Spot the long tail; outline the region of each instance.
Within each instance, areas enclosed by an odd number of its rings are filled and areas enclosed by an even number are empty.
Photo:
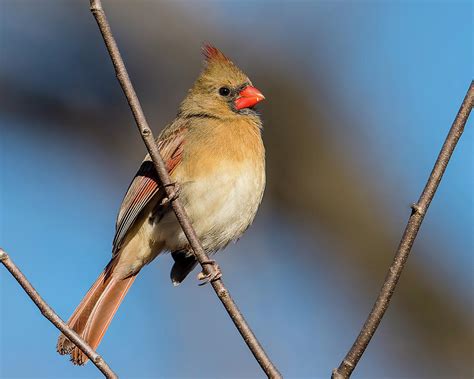
[[[74,312],[68,321],[68,325],[86,341],[93,349],[97,348],[118,308],[136,277],[137,273],[124,279],[119,279],[111,272],[113,268],[113,262],[111,262],[92,286]],[[73,344],[68,338],[61,334],[58,340],[57,346],[57,350],[61,355],[70,354],[72,362],[77,365],[82,365],[86,363],[88,359],[86,355]]]

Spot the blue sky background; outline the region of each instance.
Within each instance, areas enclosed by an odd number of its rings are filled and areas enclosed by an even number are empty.
[[[276,2],[270,1],[184,2],[136,2],[133,7],[124,2],[103,1],[125,57],[138,78],[137,88],[156,131],[172,116],[180,99],[198,71],[200,43],[212,40],[246,69],[256,60],[270,71],[281,70],[304,92],[309,105],[315,109],[338,103],[332,119],[334,128],[324,130],[328,139],[351,164],[352,176],[366,179],[367,191],[383,193],[384,215],[394,237],[394,250],[381,252],[391,258],[408,216],[408,205],[418,198],[473,76],[472,2],[387,1],[371,2]],[[109,259],[116,212],[124,192],[145,150],[131,125],[122,157],[113,156],[93,145],[93,137],[78,138],[82,130],[61,134],[62,123],[74,120],[38,117],[32,111],[45,107],[45,99],[106,121],[102,109],[119,109],[123,123],[103,126],[113,134],[132,123],[100,40],[86,1],[1,1],[0,6],[0,79],[30,93],[27,108],[11,108],[10,94],[0,90],[0,225],[0,243],[59,315],[66,319]],[[287,378],[326,378],[347,351],[372,304],[378,288],[368,292],[363,272],[345,264],[343,257],[351,250],[335,237],[305,224],[303,220],[266,197],[254,225],[239,242],[218,256],[226,284],[273,360]],[[245,378],[262,377],[257,366],[210,287],[197,287],[193,274],[181,287],[173,288],[169,281],[170,256],[161,256],[144,270],[117,314],[98,351],[123,378]],[[420,232],[407,270],[418,269],[466,320],[473,316],[473,127],[470,120]],[[5,378],[32,378],[101,377],[91,364],[79,369],[55,353],[57,331],[45,320],[6,271],[0,272],[0,377]],[[456,350],[443,361],[433,362],[430,350],[419,343],[397,306],[392,306],[353,377],[360,378],[472,377],[472,362],[457,361]],[[178,32],[159,37],[169,42],[182,31],[191,50],[185,52],[194,68],[182,73],[182,62],[168,64],[169,72],[156,74],[160,84],[156,93],[149,94],[146,80],[140,78],[139,67],[154,51],[154,28],[171,21]],[[310,94],[323,84],[331,83],[331,92],[315,103]],[[160,51],[157,60],[173,62],[176,50]],[[336,127],[343,117],[354,120],[354,128]],[[249,74],[255,84],[271,85],[260,80],[258,71]],[[156,98],[168,110],[164,113],[152,106]],[[270,98],[262,107],[263,116],[273,106]],[[123,144],[123,140],[113,136],[104,143]],[[269,177],[269,182],[285,181],[284,177]],[[265,135],[272,133],[272,125],[266,125]],[[387,266],[379,268],[381,282]],[[439,320],[439,328],[452,328]],[[438,343],[434,329],[432,344]],[[173,78],[183,81],[174,87]]]

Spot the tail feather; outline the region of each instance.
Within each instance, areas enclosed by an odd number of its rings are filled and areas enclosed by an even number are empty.
[[[136,277],[136,273],[132,276],[122,279],[115,276],[110,270],[106,269],[98,278],[76,309],[68,321],[68,325],[86,341],[93,349],[97,348],[118,308]],[[57,345],[57,351],[61,354],[70,354],[72,362],[75,364],[82,365],[88,361],[87,356],[63,335],[60,335]]]
[[[105,283],[105,272],[103,272],[89,290],[67,322],[68,326],[72,328],[77,334],[81,335],[85,327],[88,317],[104,289]],[[58,340],[57,349],[60,354],[69,354],[75,346],[68,338],[61,334]]]

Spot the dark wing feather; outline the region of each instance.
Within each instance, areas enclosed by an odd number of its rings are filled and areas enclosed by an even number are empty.
[[[148,154],[129,187],[122,203],[116,222],[116,231],[113,243],[113,255],[116,255],[121,246],[125,236],[132,226],[140,213],[153,197],[158,193],[160,185],[159,179],[153,164]],[[171,174],[173,170],[180,161],[182,156],[185,131],[184,127],[174,131],[158,142],[158,146],[165,162],[169,173]]]
[[[132,182],[123,200],[121,208],[117,218],[116,227],[116,231],[113,243],[113,256],[117,252],[126,234],[136,219],[139,213],[158,191],[159,187],[158,183],[159,181],[152,161],[144,161]]]

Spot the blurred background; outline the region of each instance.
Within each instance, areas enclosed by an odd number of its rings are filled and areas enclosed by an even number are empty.
[[[201,69],[200,44],[210,41],[232,58],[268,98],[261,106],[267,155],[268,184],[264,200],[255,222],[242,239],[217,257],[229,289],[269,354],[286,378],[328,378],[350,347],[374,301],[410,213],[410,204],[417,200],[473,76],[473,4],[469,1],[387,1],[365,2],[339,1],[104,1],[104,7],[150,124],[157,134],[175,116],[177,107]],[[109,259],[116,212],[145,151],[89,8],[88,1],[0,0],[0,242],[59,316],[66,320]],[[426,218],[390,309],[354,374],[354,378],[473,378],[473,244],[473,122],[471,118]],[[122,305],[98,351],[123,378],[257,378],[263,375],[210,287],[198,287],[194,274],[176,289],[168,279],[172,261],[168,254],[160,257],[145,269]],[[75,367],[54,351],[58,331],[44,319],[5,269],[0,269],[0,377],[5,378],[100,378],[95,366]]]

